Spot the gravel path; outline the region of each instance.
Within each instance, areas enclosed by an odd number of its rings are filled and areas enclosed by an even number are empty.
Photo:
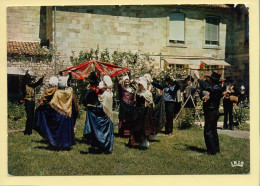
[[[237,129],[233,130],[224,130],[218,129],[218,134],[225,134],[232,137],[237,138],[244,138],[249,139],[250,135],[250,131],[242,131]],[[220,128],[224,127],[223,126],[223,122],[218,122],[218,123],[217,127]],[[200,123],[198,122],[196,122],[194,123],[200,126]],[[201,126],[203,127],[204,125],[203,121]],[[249,123],[248,121],[247,123]]]

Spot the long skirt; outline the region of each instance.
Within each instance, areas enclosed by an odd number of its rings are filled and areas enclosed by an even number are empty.
[[[155,129],[153,124],[152,115],[152,108],[142,106],[136,108],[137,116],[137,118],[134,124],[135,125],[132,125],[130,134],[129,141],[128,145],[131,147],[136,147],[140,146],[143,141],[147,139],[150,135],[155,133]]]
[[[119,120],[118,133],[120,137],[129,137],[130,135],[130,129],[132,124],[136,118],[134,114],[134,103],[127,104],[127,103],[122,100],[120,102],[119,116]]]
[[[73,117],[67,117],[61,114],[56,111],[48,104],[45,104],[40,106],[36,109],[36,113],[34,129],[35,130],[45,139],[53,146],[59,148],[68,148],[72,147],[75,143],[74,125],[74,121]]]
[[[96,108],[94,107],[87,107],[87,112],[84,130],[83,134],[87,141],[92,147],[96,147],[101,150],[103,151],[112,152],[113,148],[113,135],[114,137],[113,125],[112,121],[109,118],[104,112],[102,106],[97,106]]]
[[[166,120],[165,107],[165,102],[163,96],[159,94],[158,94],[154,97],[154,101],[155,107],[153,109],[152,114],[153,122],[156,133],[156,134],[160,132],[161,130],[165,125]]]

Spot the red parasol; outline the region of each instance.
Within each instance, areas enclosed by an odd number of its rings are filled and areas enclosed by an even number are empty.
[[[103,75],[107,75],[111,77],[113,77],[130,70],[127,68],[119,67],[119,66],[107,63],[94,60],[86,62],[85,62],[75,66],[74,66],[61,71],[67,73],[70,71],[71,71],[72,75],[76,77],[78,79],[82,79],[87,78],[89,73],[90,68],[94,63],[96,73],[98,74],[100,73]]]

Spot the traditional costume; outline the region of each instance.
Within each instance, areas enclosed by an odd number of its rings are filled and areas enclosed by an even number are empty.
[[[166,118],[165,111],[165,102],[162,95],[156,93],[156,88],[152,86],[151,81],[152,83],[152,79],[150,74],[144,74],[143,79],[141,76],[141,80],[145,80],[147,84],[147,90],[151,92],[153,96],[154,107],[152,110],[153,128],[155,129],[151,134],[149,137],[150,140],[154,140],[157,139],[157,135],[165,125]]]
[[[200,79],[198,79],[198,81],[203,91],[207,91],[205,92],[204,93],[204,97],[207,97],[206,101],[203,102],[203,108],[205,121],[204,130],[204,137],[207,149],[207,153],[210,155],[213,155],[220,151],[219,146],[219,142],[217,130],[217,123],[219,116],[219,110],[220,100],[222,96],[222,88],[218,85],[220,84],[219,80],[221,75],[217,73],[213,72],[209,77],[211,82],[212,82],[212,85],[210,85],[204,81]]]
[[[118,88],[120,105],[119,112],[119,125],[118,130],[119,136],[124,137],[129,137],[130,135],[130,128],[135,118],[134,112],[135,96],[135,89],[131,86],[133,85],[125,86],[124,83],[127,80],[131,81],[130,80],[128,76],[124,76],[123,78],[123,82],[118,84]]]
[[[165,130],[165,134],[167,134],[171,135],[173,131],[173,119],[178,112],[180,108],[179,109],[179,104],[177,95],[177,91],[180,89],[180,85],[178,81],[174,81],[169,78],[171,77],[167,77],[166,80],[167,81],[170,83],[168,86],[162,85],[155,79],[153,79],[152,85],[157,88],[163,90],[163,95],[165,102],[166,119]]]
[[[90,87],[87,91],[83,101],[83,103],[86,108],[87,113],[86,118],[84,130],[83,134],[87,141],[92,147],[97,148],[97,150],[101,153],[111,153],[113,149],[113,124],[109,117],[108,116],[104,111],[104,107],[102,105],[99,100],[98,95],[100,93],[100,89],[97,87],[98,83],[98,79],[95,74],[95,72],[93,72],[89,75],[88,80],[90,83]],[[107,99],[103,97],[102,99],[105,106],[104,100]],[[106,108],[107,110],[111,110],[107,107]]]
[[[25,77],[24,75],[23,80],[22,89],[25,102],[25,109],[27,116],[26,125],[24,133],[24,135],[31,135],[32,133],[33,126],[34,122],[35,106],[35,88],[40,85],[43,81],[43,77],[38,80],[37,82],[33,83],[30,82],[34,79],[28,74],[30,73],[26,72]]]
[[[36,115],[35,130],[44,138],[54,147],[58,149],[68,149],[72,147],[75,143],[75,139],[74,128],[77,112],[77,108],[72,108],[77,105],[73,92],[72,87],[66,88],[67,84],[67,80],[60,78],[58,84],[60,90],[56,90],[50,102],[48,104],[47,102],[37,108]]]
[[[137,117],[135,121],[131,126],[131,129],[129,141],[128,145],[131,147],[139,147],[145,149],[147,149],[149,145],[148,139],[151,134],[155,132],[155,131],[152,118],[152,111],[153,105],[154,107],[152,93],[145,89],[143,90],[139,90],[138,94],[136,96],[136,113]],[[140,84],[145,88],[147,87],[147,83],[144,81],[139,81],[139,85]]]

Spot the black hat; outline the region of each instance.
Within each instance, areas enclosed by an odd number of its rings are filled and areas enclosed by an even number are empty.
[[[95,72],[94,71],[90,73],[87,79],[90,83],[95,84],[99,83],[99,78],[97,77]]]
[[[224,82],[231,82],[232,84],[233,81],[231,76],[230,76],[226,77],[226,78]]]
[[[211,76],[205,76],[208,77],[212,80],[217,83],[220,83],[219,78],[220,80],[221,75],[215,72],[212,72]]]
[[[192,82],[194,82],[194,78],[189,75],[184,79],[184,82],[188,81],[188,80]]]

